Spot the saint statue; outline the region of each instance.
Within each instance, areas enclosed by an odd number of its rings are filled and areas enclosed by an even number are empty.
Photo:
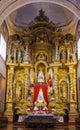
[[[38,74],[37,81],[40,82],[44,82],[45,81],[45,77],[43,72],[41,68]]]
[[[43,93],[41,87],[40,89],[37,100],[39,102],[44,102],[44,98]]]
[[[50,79],[53,79],[53,73],[52,69],[49,69],[48,75],[52,78]]]

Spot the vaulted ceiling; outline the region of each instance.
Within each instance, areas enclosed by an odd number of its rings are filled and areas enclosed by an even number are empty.
[[[20,0],[15,1],[13,0],[9,0],[7,3],[6,2],[8,0],[3,0],[3,1],[1,0],[0,3],[0,15],[1,15],[0,19],[1,19],[0,22],[4,19],[4,14],[6,17],[7,13],[9,14],[6,18],[5,20],[7,25],[8,29],[10,32],[9,34],[14,32],[12,31],[15,30],[18,28],[18,30],[23,27],[27,27],[27,26],[30,22],[34,21],[34,18],[39,15],[39,10],[43,9],[42,10],[46,13],[45,14],[49,19],[49,21],[53,22],[56,26],[57,27],[67,27],[71,26],[71,28],[76,28],[77,22],[78,24],[78,20],[77,13],[79,17],[80,11],[80,0],[61,0],[63,1],[58,0],[54,1],[56,0],[27,0],[30,1],[29,3],[25,0],[23,0],[23,2]],[[6,4],[3,4],[5,1]],[[70,31],[70,28],[66,29],[68,30],[69,29]],[[11,5],[12,7],[12,8],[10,7]],[[72,24],[73,22],[73,26]],[[75,27],[74,25],[75,23]],[[73,30],[72,31],[73,33]],[[2,17],[2,19],[1,18]]]
[[[37,2],[39,3],[34,3],[26,5],[13,12],[10,16],[11,21],[16,25],[18,26],[22,26],[23,27],[28,25],[30,21],[31,22],[35,20],[33,19],[39,14],[39,10],[40,10],[42,9],[45,13],[46,16],[50,18],[48,19],[53,22],[55,25],[59,27],[62,26],[69,24],[73,20],[74,16],[70,11],[63,7],[59,5],[55,4],[42,2]]]

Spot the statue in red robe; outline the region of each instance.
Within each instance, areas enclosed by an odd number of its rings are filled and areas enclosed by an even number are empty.
[[[48,82],[48,86],[50,86],[51,88],[52,84],[52,80],[50,75],[49,74]]]

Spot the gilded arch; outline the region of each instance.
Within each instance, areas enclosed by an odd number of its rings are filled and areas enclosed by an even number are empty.
[[[47,79],[47,73],[48,65],[45,61],[39,60],[41,61],[36,62],[35,67],[35,80],[37,77],[39,64],[41,67],[41,63],[43,67],[44,66],[45,67],[43,71],[44,71],[46,79]]]

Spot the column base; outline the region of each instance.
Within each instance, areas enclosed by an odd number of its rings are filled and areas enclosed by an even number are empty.
[[[12,102],[8,102],[7,104],[6,102],[6,110],[4,114],[8,119],[9,122],[13,122],[13,115],[12,106]]]
[[[8,119],[9,122],[13,122],[13,112],[11,111],[6,111],[4,114]]]
[[[77,118],[78,114],[77,109],[76,111],[75,103],[71,103],[73,104],[70,104],[70,108],[69,117],[69,122],[75,122],[75,118]]]
[[[69,113],[69,122],[75,122],[75,118],[77,118],[78,114],[77,112],[73,113]]]

